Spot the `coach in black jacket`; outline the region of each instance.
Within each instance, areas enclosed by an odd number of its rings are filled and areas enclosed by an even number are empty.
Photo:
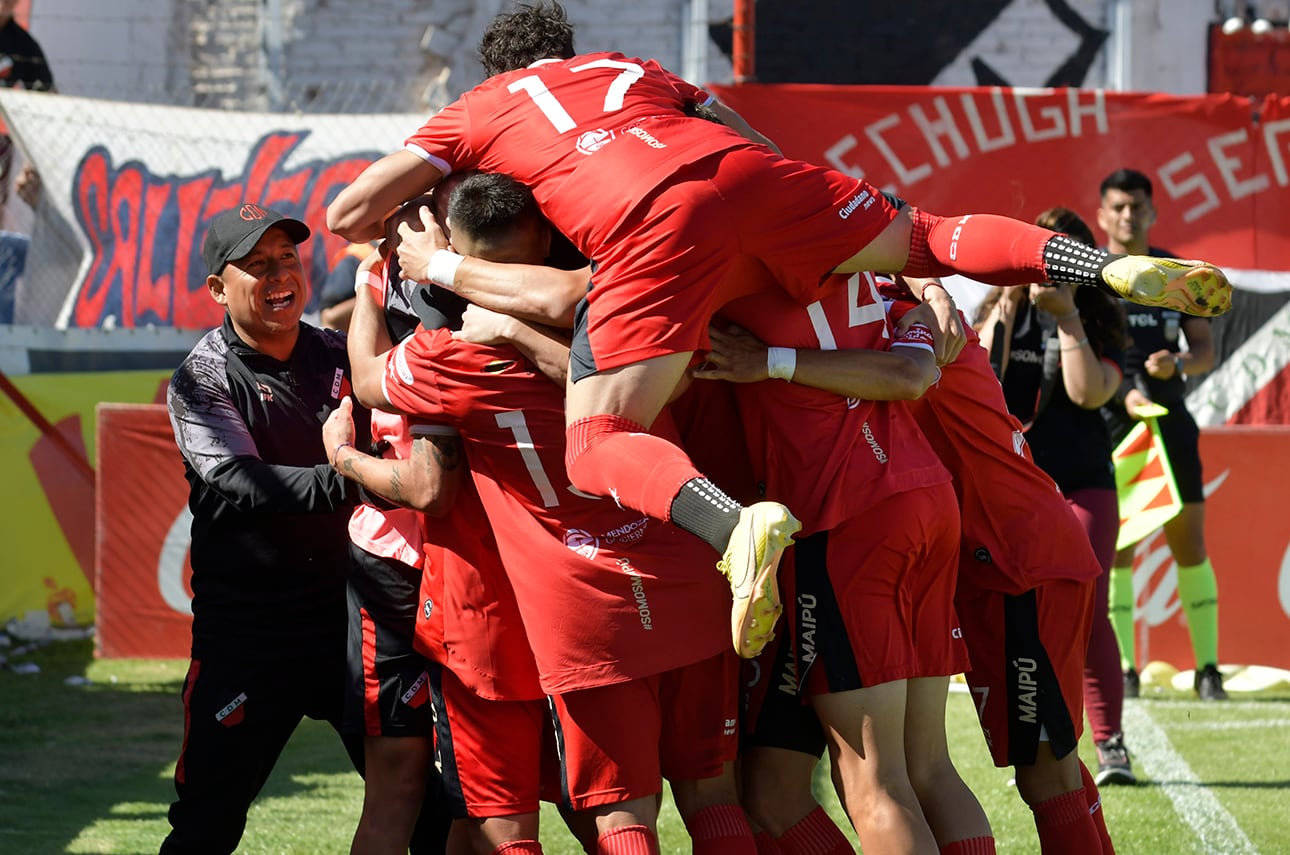
[[[244,830],[248,807],[263,785],[292,732],[304,716],[327,721],[340,732],[345,682],[348,522],[358,491],[329,465],[321,437],[322,422],[351,387],[344,335],[300,323],[309,292],[297,247],[311,234],[304,223],[250,203],[216,217],[202,246],[210,293],[227,311],[222,326],[206,334],[174,374],[168,392],[169,414],[191,488],[193,623],[192,661],[183,688],[186,735],[174,778],[178,797],[168,812],[172,829],[161,852],[234,852]],[[357,770],[362,768],[362,737],[343,739]],[[360,411],[356,435],[369,436],[366,411]]]

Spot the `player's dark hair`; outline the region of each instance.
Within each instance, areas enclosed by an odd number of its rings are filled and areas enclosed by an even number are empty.
[[[532,4],[520,4],[512,11],[499,14],[489,23],[482,38],[479,51],[485,74],[490,76],[526,67],[539,60],[550,58],[566,59],[574,56],[574,27],[569,21],[563,7],[557,1],[545,1]]]
[[[1131,193],[1142,190],[1147,198],[1151,199],[1153,195],[1153,186],[1151,181],[1145,173],[1132,169],[1124,168],[1115,171],[1106,177],[1101,183],[1099,193],[1100,197],[1105,195],[1107,191],[1112,189],[1127,193]]]
[[[476,240],[493,241],[507,236],[517,223],[540,218],[541,214],[531,191],[527,186],[505,173],[477,173],[462,180],[452,192],[448,207],[448,220],[453,232],[464,232]]]

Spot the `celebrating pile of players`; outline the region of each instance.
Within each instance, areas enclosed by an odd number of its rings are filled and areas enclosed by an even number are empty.
[[[1203,262],[1107,253],[1075,235],[989,214],[935,215],[840,172],[785,158],[731,109],[649,60],[574,51],[572,28],[559,4],[520,5],[491,22],[480,49],[489,78],[433,117],[341,191],[327,209],[327,227],[349,241],[377,246],[359,266],[348,336],[301,323],[309,292],[300,257],[306,224],[250,202],[214,219],[203,243],[210,294],[228,313],[174,374],[168,404],[193,497],[193,661],[184,685],[185,735],[164,852],[233,852],[250,806],[302,716],[330,721],[366,782],[352,853],[540,853],[539,803],[550,801],[587,853],[654,854],[663,780],[700,855],[853,852],[852,845],[812,796],[814,769],[827,749],[838,797],[865,853],[994,853],[991,823],[950,760],[944,720],[950,676],[964,672],[995,765],[1012,768],[1044,853],[1112,853],[1095,781],[1075,752],[1083,728],[1085,663],[1102,569],[1081,516],[1032,456],[989,355],[937,279],[956,272],[1031,298],[1052,331],[1052,352],[1097,393],[1053,391],[1055,367],[1032,373],[1030,399],[1050,417],[1118,386],[1123,342],[1081,327],[1085,293],[1118,314],[1118,298],[1204,318],[1231,306],[1223,272]]]

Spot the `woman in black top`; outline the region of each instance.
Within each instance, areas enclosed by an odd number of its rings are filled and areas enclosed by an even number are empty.
[[[1026,439],[1036,463],[1053,478],[1086,528],[1104,573],[1098,578],[1095,612],[1085,668],[1085,703],[1099,753],[1098,784],[1133,781],[1120,731],[1123,690],[1117,643],[1106,611],[1108,575],[1115,553],[1119,524],[1111,438],[1098,409],[1115,394],[1122,380],[1123,353],[1127,343],[1125,316],[1119,302],[1095,289],[1037,283],[1029,288],[994,288],[978,310],[976,325],[1002,384],[1010,411],[1026,426]],[[1036,222],[1094,246],[1094,239],[1087,225],[1069,209],[1054,208],[1041,215]]]

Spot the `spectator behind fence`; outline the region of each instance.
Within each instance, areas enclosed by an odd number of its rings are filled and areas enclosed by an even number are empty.
[[[1178,590],[1195,657],[1194,690],[1202,700],[1221,700],[1227,697],[1218,668],[1218,596],[1216,576],[1207,552],[1204,533],[1205,503],[1198,426],[1186,407],[1184,376],[1194,377],[1214,368],[1215,350],[1209,321],[1161,308],[1151,308],[1125,303],[1132,342],[1126,351],[1124,383],[1116,397],[1102,409],[1115,441],[1119,443],[1133,426],[1137,408],[1154,402],[1170,411],[1156,420],[1173,471],[1182,505],[1180,513],[1164,525],[1165,539],[1177,565]],[[1098,225],[1107,236],[1109,251],[1164,256],[1166,251],[1150,245],[1149,233],[1156,217],[1150,178],[1134,169],[1121,169],[1108,176],[1101,185]],[[1126,694],[1135,698],[1139,691],[1134,631],[1134,593],[1132,572],[1134,544],[1117,553],[1111,573],[1111,618],[1119,642]]]
[[[346,673],[348,524],[359,490],[330,467],[321,436],[322,423],[351,388],[344,335],[300,323],[309,290],[297,248],[311,233],[303,223],[254,204],[243,204],[214,218],[201,251],[209,272],[206,283],[213,299],[227,310],[223,324],[202,339],[173,375],[168,394],[170,417],[190,487],[193,624],[192,660],[183,688],[185,735],[174,778],[178,798],[168,810],[172,829],[161,852],[229,853],[238,848],[249,810],[290,736],[304,716],[326,721],[341,733]],[[356,769],[363,769],[362,737],[341,737]],[[361,436],[369,433],[367,410],[355,412]]]
[[[54,82],[52,74],[40,45],[14,17],[17,0],[0,0],[0,87],[32,90],[54,91]],[[30,239],[28,235],[0,230],[0,325],[13,323],[17,281],[24,268]],[[0,121],[0,215],[7,204],[13,159],[13,142],[4,123]],[[21,198],[34,208],[39,195],[40,185],[39,176],[28,163],[15,182],[15,190]]]

